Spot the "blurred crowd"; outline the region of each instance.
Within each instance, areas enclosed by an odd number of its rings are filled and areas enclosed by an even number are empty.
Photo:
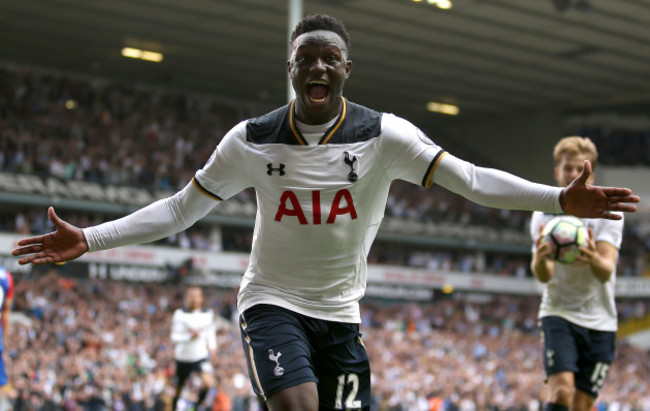
[[[61,274],[61,268],[39,267],[30,274],[17,274],[13,320],[5,341],[4,356],[10,384],[0,391],[0,409],[27,410],[168,410],[174,371],[173,351],[169,336],[171,315],[182,303],[184,287],[170,284],[147,284],[71,279]],[[432,302],[424,303],[392,302],[385,300],[362,300],[362,335],[371,360],[374,411],[475,410],[539,410],[546,391],[539,333],[536,324],[538,298],[476,294],[436,294]],[[230,407],[215,406],[214,411],[256,411],[260,408],[252,393],[238,330],[234,291],[205,287],[206,302],[223,318],[217,334],[218,352],[215,369],[219,386],[209,395]],[[650,358],[648,353],[619,340],[616,359],[599,400],[600,405],[609,409],[650,410]],[[622,321],[631,318],[643,318],[649,314],[649,301],[627,300],[618,302]],[[191,384],[182,395],[190,402],[196,393]]]
[[[433,272],[450,271],[469,273],[488,273],[523,278],[532,276],[529,267],[530,257],[527,246],[523,251],[508,252],[501,249],[483,250],[479,247],[472,246],[472,241],[467,246],[415,244],[384,239],[380,236],[373,244],[367,260],[373,264],[384,264],[428,269]],[[189,249],[212,251],[250,252],[252,240],[252,227],[231,226],[223,225],[216,229],[208,224],[197,224],[186,230],[155,242],[154,244]],[[617,276],[629,276],[649,275],[650,265],[650,236],[641,235],[635,224],[626,224],[623,244],[621,248]],[[6,208],[0,211],[0,232],[9,232],[27,235],[50,232],[53,228],[47,217],[46,209],[41,207],[23,207],[13,210]],[[101,223],[118,216],[99,213],[74,212],[58,209],[58,216],[80,228]],[[518,236],[519,244],[531,244],[526,233],[520,232]]]
[[[175,191],[185,186],[198,168],[202,167],[226,131],[239,121],[263,113],[260,109],[252,105],[222,101],[212,96],[193,95],[112,82],[95,78],[74,77],[29,69],[0,67],[0,171],[31,174],[109,184],[143,187],[153,191]],[[386,221],[395,220],[393,227],[405,226],[404,221],[410,221],[417,227],[452,224],[452,228],[432,236],[442,238],[458,236],[459,241],[503,242],[520,245],[527,241],[530,212],[498,210],[480,206],[437,186],[427,190],[398,181],[392,186],[386,210]],[[499,252],[481,253],[451,245],[434,247],[428,246],[396,245],[380,238],[371,252],[370,260],[378,263],[472,272],[494,272],[506,275],[529,276],[527,257],[519,251],[515,253]],[[219,241],[215,241],[209,228],[197,227],[166,239],[161,243],[187,248],[246,252],[250,250],[251,230],[234,227],[224,227]],[[590,130],[602,150],[605,163],[629,164],[626,155],[607,157],[622,151],[646,157],[643,164],[648,164],[647,133],[638,133],[632,138],[620,131],[607,136],[602,130]],[[619,275],[641,275],[648,269],[645,261],[650,253],[650,236],[631,227],[627,229],[619,266]],[[0,213],[0,230],[18,232],[41,232],[47,225],[43,209]],[[84,226],[107,219],[106,215],[85,215],[77,213],[76,219]],[[493,241],[492,237],[505,231],[513,234],[506,240]],[[245,201],[254,201],[254,195],[245,192]],[[482,234],[478,228],[486,228]]]
[[[205,163],[216,145],[230,127],[248,114],[243,107],[222,103],[213,98],[193,96],[177,93],[166,93],[134,86],[118,85],[95,79],[72,78],[32,71],[0,69],[0,170],[119,185],[128,185],[163,190],[176,190],[185,186],[193,176],[195,171]]]
[[[576,128],[576,134],[581,135],[588,136],[592,139],[599,149],[599,162],[605,165],[643,166],[647,167],[650,166],[650,126],[647,125],[647,117],[646,119],[646,125],[641,127],[627,128],[623,126],[584,126]]]

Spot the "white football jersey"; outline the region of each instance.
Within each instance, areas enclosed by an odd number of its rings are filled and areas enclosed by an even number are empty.
[[[250,263],[242,280],[238,297],[239,312],[257,304],[273,304],[315,318],[344,322],[360,322],[358,301],[365,293],[367,270],[366,257],[382,220],[391,181],[399,179],[429,187],[435,168],[445,152],[408,121],[389,114],[374,111],[343,99],[343,113],[316,145],[309,145],[296,126],[292,103],[259,118],[243,122],[233,128],[218,146],[204,168],[198,171],[192,183],[205,194],[222,201],[249,187],[255,187],[258,204]]]
[[[190,311],[180,308],[173,313],[170,335],[171,340],[174,345],[174,356],[176,360],[184,362],[193,362],[209,358],[209,350],[216,350],[216,344],[217,318],[212,309],[207,309]],[[192,338],[192,331],[199,332],[198,338]]]
[[[573,323],[586,328],[603,331],[617,331],[617,315],[615,303],[615,292],[616,268],[607,282],[603,283],[592,274],[588,264],[565,264],[554,262],[554,276],[544,287],[539,313],[539,318],[550,316],[559,316]],[[606,242],[619,249],[622,241],[624,220],[588,219],[581,219],[586,226],[592,228],[594,237],[596,242]],[[539,236],[539,228],[541,223],[545,224],[557,215],[544,213],[535,211],[531,217],[530,231],[533,242],[533,247]]]

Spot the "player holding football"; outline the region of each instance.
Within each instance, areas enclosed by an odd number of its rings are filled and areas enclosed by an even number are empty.
[[[589,231],[589,240],[586,247],[581,247],[582,253],[575,264],[563,264],[550,259],[550,246],[542,241],[542,227],[555,215],[533,212],[530,228],[534,243],[531,264],[532,271],[538,280],[545,284],[539,314],[543,335],[544,363],[549,385],[549,397],[545,410],[591,410],[605,380],[614,357],[617,322],[617,315],[614,298],[614,288],[618,255],[623,233],[623,219],[616,220],[600,219],[582,219]],[[586,159],[595,166],[598,155],[596,147],[589,138],[572,136],[561,139],[555,146],[553,154],[555,162],[554,174],[559,186],[566,187],[582,172]],[[595,174],[591,174],[587,183],[592,183]]]
[[[346,100],[342,95],[345,82],[351,74],[350,37],[342,22],[327,15],[312,15],[303,19],[292,32],[287,70],[297,99],[262,117],[242,122],[229,131],[206,164],[183,191],[118,220],[81,230],[59,219],[51,207],[48,214],[58,229],[53,233],[21,240],[12,255],[27,255],[18,262],[38,264],[76,258],[86,252],[151,241],[184,229],[210,212],[218,201],[224,200],[249,187],[255,187],[258,207],[250,263],[242,280],[238,297],[242,341],[247,357],[252,386],[265,406],[274,411],[368,409],[370,402],[370,366],[359,332],[360,315],[358,301],[365,293],[367,270],[366,257],[382,220],[391,181],[400,179],[428,187],[435,182],[480,204],[495,207],[571,213],[586,217],[621,218],[608,211],[635,211],[636,206],[623,203],[640,201],[627,189],[593,187],[585,183],[590,174],[589,166],[567,189],[532,183],[501,171],[478,167],[446,153],[413,124],[394,115],[378,112]]]
[[[217,346],[216,341],[216,319],[213,310],[204,308],[203,303],[204,299],[202,290],[198,287],[191,287],[186,290],[185,297],[185,307],[176,309],[173,315],[171,327],[171,340],[174,345],[174,355],[176,362],[176,384],[172,410],[175,410],[186,381],[193,372],[197,372],[201,380],[201,386],[199,390],[196,406],[200,406],[205,399],[209,390],[215,383],[211,361],[215,354]]]

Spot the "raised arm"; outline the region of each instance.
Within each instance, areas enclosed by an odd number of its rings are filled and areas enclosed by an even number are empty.
[[[83,230],[60,219],[51,206],[48,210],[48,217],[55,227],[55,231],[47,234],[22,239],[17,242],[18,247],[11,252],[15,256],[25,256],[19,259],[19,264],[39,264],[63,262],[77,258],[89,251],[97,251],[132,244],[140,244],[153,241],[183,230],[189,227],[212,210],[216,203],[214,199],[205,196],[190,183],[175,195],[155,202],[125,217]]]

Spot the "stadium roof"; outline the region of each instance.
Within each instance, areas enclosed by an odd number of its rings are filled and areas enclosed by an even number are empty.
[[[304,13],[324,12],[344,20],[351,34],[353,71],[345,92],[351,100],[403,115],[419,124],[434,116],[424,109],[429,100],[460,105],[461,115],[488,114],[540,107],[571,109],[636,105],[650,103],[650,1],[638,0],[454,0],[451,10],[442,10],[423,0],[304,0]],[[99,75],[214,93],[238,100],[254,100],[271,107],[286,102],[286,72],[288,0],[4,0],[0,4],[0,59]],[[164,53],[164,60],[159,64],[121,57],[120,51],[125,45]]]

